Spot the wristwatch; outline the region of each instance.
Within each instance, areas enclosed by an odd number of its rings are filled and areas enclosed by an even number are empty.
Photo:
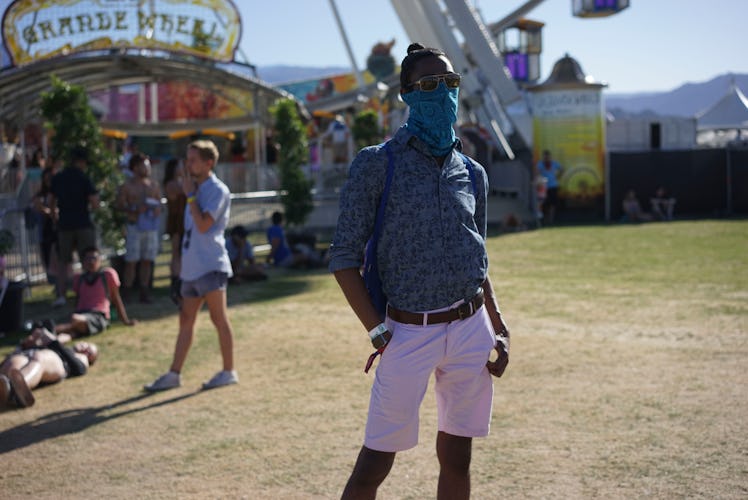
[[[369,332],[370,339],[374,348],[379,349],[385,346],[390,340],[384,335],[389,332],[385,324],[381,323]],[[390,336],[391,339],[391,333]]]
[[[503,349],[507,354],[509,350],[508,339],[506,336],[500,334],[496,334],[495,337],[497,344],[496,342],[496,346],[497,348],[500,343],[503,347]]]

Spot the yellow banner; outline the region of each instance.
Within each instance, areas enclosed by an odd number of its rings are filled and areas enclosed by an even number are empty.
[[[137,48],[186,53],[225,62],[232,61],[241,33],[240,16],[231,0],[120,0],[113,2],[103,2],[99,0],[16,0],[5,11],[2,28],[5,44],[14,65],[24,65],[35,61],[79,52],[123,48]]]
[[[601,90],[597,88],[591,89],[547,90],[531,94],[533,99],[533,155],[535,163],[541,158],[543,150],[548,150],[563,169],[560,184],[559,195],[574,205],[579,206],[588,204],[597,198],[604,196],[605,140],[604,120]]]

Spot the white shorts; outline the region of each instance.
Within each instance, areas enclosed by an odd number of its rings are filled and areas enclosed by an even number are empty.
[[[482,437],[488,435],[492,411],[493,381],[485,365],[495,345],[495,338],[489,316],[484,306],[471,316],[463,320],[447,323],[423,326],[400,323],[388,317],[386,323],[393,336],[381,357],[372,388],[364,444],[368,448],[379,451],[396,452],[412,448],[418,443],[419,408],[425,394],[431,374],[435,372],[435,388],[438,410],[438,430],[460,437]],[[438,312],[443,309],[428,312]]]
[[[159,250],[159,231],[139,231],[135,225],[127,225],[125,262],[136,262],[142,260],[151,261],[155,260]]]

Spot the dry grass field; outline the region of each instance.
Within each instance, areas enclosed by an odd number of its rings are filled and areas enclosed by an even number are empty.
[[[491,276],[512,332],[511,362],[505,376],[495,381],[494,415],[490,437],[473,442],[473,498],[748,499],[748,221],[705,221],[636,225],[562,227],[490,237]],[[37,390],[34,408],[0,412],[0,498],[174,498],[327,499],[339,497],[361,443],[372,376],[361,371],[371,346],[332,278],[327,272],[272,272],[270,281],[230,287],[229,298],[240,384],[202,393],[198,387],[221,366],[216,337],[206,313],[200,315],[196,340],[184,370],[182,388],[146,396],[140,388],[168,367],[176,334],[177,315],[163,290],[156,305],[131,307],[131,315],[142,320],[134,329],[118,325],[96,338],[103,354],[87,376]],[[434,449],[436,410],[431,390],[422,405],[419,447],[400,454],[379,493],[382,499],[434,498],[438,471]],[[51,314],[44,292],[35,292],[25,311],[40,316]]]

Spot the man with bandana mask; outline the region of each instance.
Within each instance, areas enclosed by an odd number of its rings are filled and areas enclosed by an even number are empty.
[[[443,51],[412,43],[401,65],[401,96],[411,109],[408,120],[387,143],[362,149],[351,164],[349,177],[341,193],[339,219],[330,252],[330,268],[355,314],[368,332],[373,345],[382,356],[373,382],[364,442],[353,471],[343,493],[343,498],[373,498],[393,465],[396,453],[416,446],[418,437],[418,411],[430,378],[434,372],[438,415],[437,455],[440,466],[438,498],[468,498],[470,490],[469,468],[473,437],[487,436],[491,417],[493,386],[491,375],[501,377],[508,363],[509,333],[500,313],[488,273],[488,260],[485,245],[487,176],[482,166],[463,155],[453,127],[457,117],[460,77]],[[376,254],[382,288],[388,300],[384,321],[372,301],[360,272],[365,245],[373,233],[378,208],[391,164],[392,180],[387,191]]]

